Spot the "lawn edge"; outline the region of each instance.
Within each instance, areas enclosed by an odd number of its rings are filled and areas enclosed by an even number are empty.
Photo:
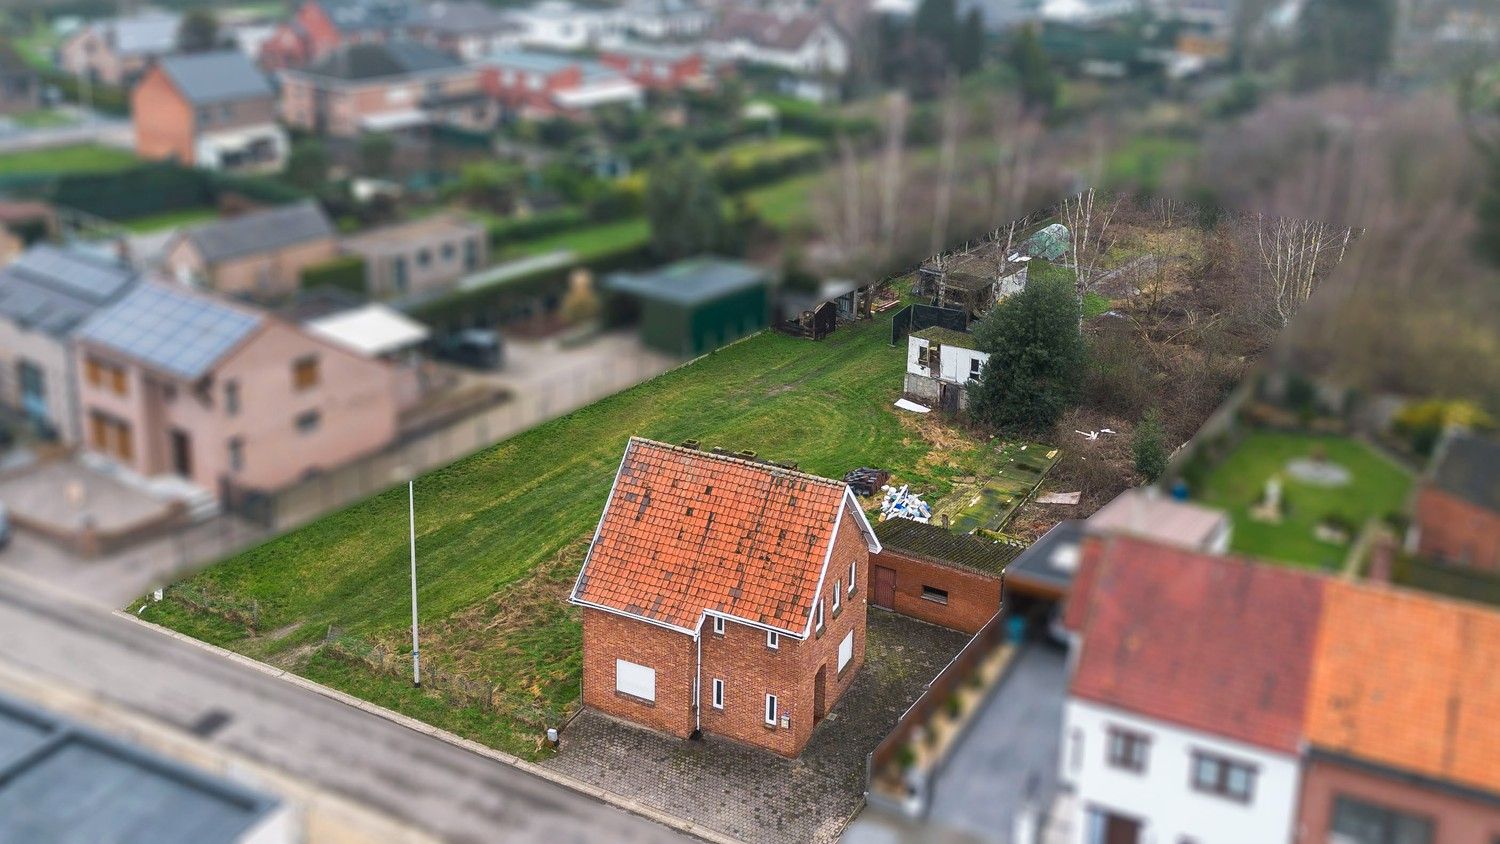
[[[482,744],[295,674],[140,618],[124,610],[112,610],[113,615],[270,676],[292,684],[497,762],[507,765],[675,830],[715,844],[739,844],[739,840],[637,801]]]

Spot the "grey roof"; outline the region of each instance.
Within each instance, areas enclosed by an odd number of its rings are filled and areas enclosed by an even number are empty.
[[[0,841],[106,842],[168,844],[235,842],[254,831],[281,809],[277,800],[69,722],[8,697],[0,696]]]
[[[748,288],[768,283],[769,275],[765,270],[743,262],[710,256],[701,256],[682,260],[650,272],[634,273],[614,273],[605,278],[606,289],[652,299],[690,305],[709,301]]]
[[[306,75],[346,81],[358,81],[461,68],[463,64],[457,59],[441,51],[417,42],[403,40],[387,43],[355,43],[343,45],[325,58],[301,72]]]
[[[1500,441],[1464,432],[1456,432],[1447,438],[1436,456],[1432,482],[1436,487],[1486,509],[1500,512]]]
[[[177,88],[189,102],[198,105],[273,96],[273,90],[268,80],[245,54],[237,50],[177,55],[162,58],[160,66]]]
[[[504,12],[481,0],[436,0],[424,6],[412,16],[411,24],[434,32],[461,35],[475,33],[525,29],[522,25]]]
[[[1084,531],[1084,522],[1080,520],[1065,520],[1055,525],[1006,567],[1005,574],[1008,580],[1024,581],[1054,588],[1064,592],[1069,590],[1078,565]]]
[[[179,287],[143,282],[115,304],[96,313],[79,328],[77,338],[117,352],[164,373],[188,380],[200,378],[263,323],[261,315]]]
[[[308,241],[333,236],[336,230],[315,200],[307,200],[298,203],[257,211],[191,228],[184,235],[196,248],[205,261],[214,263],[242,256],[274,251]]]
[[[136,16],[116,18],[99,24],[103,34],[114,46],[115,51],[122,55],[148,54],[147,55],[168,53],[176,49],[177,35],[181,17],[175,13],[147,12]]]
[[[76,250],[67,250],[44,244],[30,248],[9,265],[0,270],[0,317],[22,326],[58,337],[65,337],[94,312],[121,296],[140,277],[136,271],[116,261]]]
[[[874,530],[885,550],[914,555],[943,564],[998,577],[1006,567],[1022,551],[1019,546],[987,539],[971,534],[959,533],[938,525],[896,518],[880,522]]]
[[[318,0],[320,5],[336,28],[347,33],[368,30],[389,30],[403,25],[414,17],[414,12],[408,0]]]

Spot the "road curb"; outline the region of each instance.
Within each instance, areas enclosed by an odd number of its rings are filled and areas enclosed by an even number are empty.
[[[385,708],[300,676],[142,619],[127,611],[113,610],[114,615],[205,651],[302,688],[497,762],[507,765],[675,830],[714,844],[743,844],[739,840],[586,782],[478,743],[395,711]]]

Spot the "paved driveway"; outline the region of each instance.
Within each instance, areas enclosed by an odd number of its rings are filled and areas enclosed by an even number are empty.
[[[928,819],[931,823],[960,830],[984,841],[1010,844],[1016,815],[1028,804],[1045,809],[1056,790],[1056,770],[1067,683],[1065,650],[1046,642],[1031,642],[1016,656],[1017,660],[1002,685],[991,696],[935,783]]]

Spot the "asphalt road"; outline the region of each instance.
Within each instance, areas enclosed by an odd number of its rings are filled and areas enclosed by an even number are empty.
[[[648,842],[688,840],[676,832],[520,770],[476,754],[99,610],[39,594],[0,574],[0,659],[127,709],[185,729],[216,709],[231,719],[207,740],[455,841]]]

